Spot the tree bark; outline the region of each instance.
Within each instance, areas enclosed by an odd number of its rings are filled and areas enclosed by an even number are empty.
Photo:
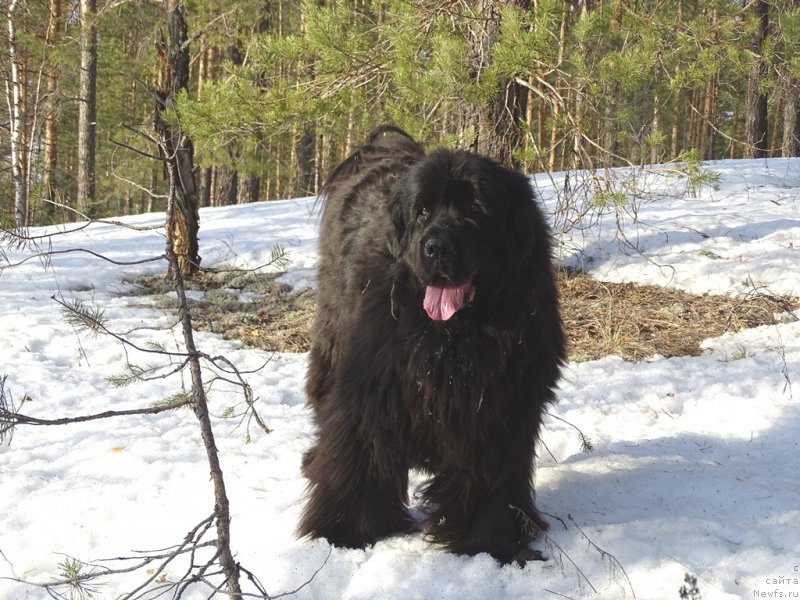
[[[80,0],[80,74],[79,97],[78,149],[77,198],[78,210],[89,218],[96,216],[95,196],[96,192],[95,175],[96,129],[97,41],[96,10],[96,0]]]
[[[213,206],[222,206],[233,205],[237,203],[238,193],[238,176],[236,171],[226,166],[216,166],[214,169],[212,186],[213,190],[211,201]]]
[[[304,196],[316,194],[315,176],[317,169],[316,159],[317,155],[316,143],[317,143],[316,123],[312,122],[307,125],[301,125],[301,130],[296,145],[296,175],[294,196]],[[309,61],[299,65],[297,73],[297,87],[299,91],[302,80],[314,81],[315,73],[313,62]],[[301,35],[306,36],[307,25],[304,13],[301,17]],[[315,4],[320,7],[325,3],[320,0],[316,0]],[[268,30],[268,21],[263,24],[263,30]]]
[[[787,84],[784,90],[783,125],[782,136],[781,153],[783,157],[793,157],[800,156],[800,81],[792,78]]]
[[[207,207],[211,206],[213,167],[204,167],[199,170],[198,181],[198,207]]]
[[[708,81],[704,96],[703,107],[703,114],[701,127],[700,154],[702,160],[714,160],[713,136],[714,132],[712,125],[713,119],[713,110],[716,93],[717,78],[715,74]]]
[[[309,196],[316,193],[315,181],[316,165],[316,131],[314,127],[309,127],[300,137],[297,143],[296,151],[297,171],[295,190],[295,196]]]
[[[768,123],[767,119],[768,101],[767,97],[760,89],[761,80],[767,76],[767,66],[762,56],[762,46],[768,32],[769,21],[768,4],[767,0],[755,0],[752,6],[752,10],[758,21],[758,26],[754,34],[751,48],[754,58],[750,70],[747,89],[745,135],[746,139],[745,158],[762,158],[768,156]]]
[[[18,0],[11,0],[7,8],[7,36],[10,67],[10,94],[9,103],[10,159],[12,170],[12,183],[13,187],[15,223],[17,227],[25,227],[27,214],[23,190],[23,178],[21,164],[23,158],[20,145],[22,125],[21,106],[21,89],[19,62],[17,51],[17,41],[15,23],[15,14],[18,7]]]
[[[201,98],[204,89],[206,85],[211,79],[211,74],[212,66],[215,60],[215,53],[213,48],[205,48],[201,54],[199,67],[197,84],[198,98]],[[202,167],[197,178],[198,184],[198,207],[204,207],[211,206],[213,167]]]
[[[45,209],[46,214],[53,215],[55,207],[53,203],[57,201],[54,177],[58,163],[57,141],[58,133],[59,91],[59,75],[60,71],[52,52],[48,55],[51,62],[48,68],[47,75],[47,106],[45,115],[44,134],[44,144],[43,185],[45,197],[49,202]],[[61,0],[49,0],[49,23],[47,37],[47,45],[50,50],[58,43],[61,31]]]
[[[514,164],[513,153],[522,143],[521,124],[525,119],[528,96],[528,90],[511,79],[501,79],[494,96],[484,103],[467,108],[466,117],[463,121],[462,130],[471,127],[474,131],[474,137],[466,142],[471,150],[491,157],[503,164],[510,165]],[[471,49],[470,66],[473,80],[477,83],[492,64],[492,48],[499,38],[501,19],[500,9],[504,6],[514,6],[525,9],[529,7],[529,0],[480,0],[479,5],[479,17],[469,31]]]
[[[179,91],[187,89],[189,78],[188,32],[180,1],[170,2],[168,17],[169,42],[161,41],[159,52],[165,62],[164,67],[163,88],[160,92],[156,105],[155,127],[163,139],[162,157],[175,177],[174,201],[170,205],[171,214],[168,219],[167,240],[176,256],[181,278],[191,277],[199,268],[200,261],[198,241],[199,222],[197,190],[194,177],[193,144],[186,134],[166,123],[162,117],[163,112],[175,113],[174,101]],[[172,262],[169,276],[175,277]]]
[[[658,93],[654,92],[650,125],[651,141],[650,155],[649,160],[650,164],[656,164],[660,162],[663,150],[660,145],[655,144],[655,140],[660,132],[661,127],[660,104],[660,99]]]
[[[782,87],[783,99],[783,121],[781,145],[781,156],[786,157],[793,157],[800,156],[800,79],[785,73]],[[796,10],[800,8],[800,0],[788,0],[784,9]]]
[[[681,109],[685,107],[685,101],[681,98],[682,94],[679,90],[675,90],[671,99],[672,105],[671,115],[670,152],[670,158],[674,160],[678,155],[680,151],[681,128],[682,114]],[[678,79],[680,74],[680,66],[676,66],[675,71],[675,79]]]
[[[254,175],[249,175],[240,180],[238,187],[238,193],[237,204],[241,204],[258,202],[260,198],[260,189],[261,185],[260,178]]]
[[[559,118],[562,108],[558,102],[554,102],[552,107],[551,124],[551,132],[549,153],[548,168],[551,171],[556,170],[557,160],[558,134]],[[562,65],[566,50],[566,40],[568,25],[570,6],[568,1],[564,0],[562,10],[559,30],[558,55],[557,64]],[[556,90],[563,88],[560,73],[556,79]]]
[[[800,156],[800,79],[784,71],[781,89],[783,100],[783,119],[781,135],[781,156],[786,157],[793,157]],[[800,9],[800,0],[787,0],[783,10],[795,10]]]

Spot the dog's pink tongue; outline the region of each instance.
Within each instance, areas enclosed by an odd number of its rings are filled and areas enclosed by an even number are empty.
[[[427,286],[423,305],[429,317],[434,320],[448,320],[459,310],[474,298],[475,292],[474,288],[470,282],[457,286],[447,286],[431,285]]]

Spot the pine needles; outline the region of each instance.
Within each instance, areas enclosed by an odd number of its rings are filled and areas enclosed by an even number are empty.
[[[63,301],[61,311],[65,321],[77,331],[82,332],[88,332],[97,337],[105,331],[105,311],[97,306],[87,305],[77,298],[73,298]]]
[[[17,413],[17,408],[10,393],[6,393],[6,386],[7,376],[4,375],[0,380],[0,446],[8,439],[9,443],[12,436],[15,423],[12,416]]]

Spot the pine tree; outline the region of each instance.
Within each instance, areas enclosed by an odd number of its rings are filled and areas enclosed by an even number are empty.
[[[47,59],[47,82],[44,142],[43,177],[42,181],[44,198],[49,202],[45,207],[45,214],[53,215],[55,207],[54,203],[58,200],[55,177],[58,164],[58,149],[57,144],[59,107],[60,103],[59,90],[60,69],[54,56],[54,50],[61,42],[62,17],[61,10],[61,0],[49,0],[48,21],[46,39]]]
[[[96,130],[97,112],[96,108],[97,68],[97,45],[96,0],[80,0],[80,75],[78,133],[77,203],[79,212],[91,218],[96,215],[95,196],[96,189],[95,184]]]
[[[172,203],[168,222],[167,239],[176,258],[175,262],[182,278],[190,278],[199,268],[200,263],[198,238],[199,224],[198,200],[194,174],[194,149],[192,141],[181,129],[175,109],[175,99],[187,89],[189,77],[189,43],[188,30],[180,0],[171,0],[167,7],[167,20],[169,39],[161,42],[159,52],[164,62],[163,88],[159,91],[156,108],[155,127],[162,140],[160,147],[162,160],[169,164],[170,172],[176,175],[170,179]],[[171,262],[169,277],[174,279],[173,266]]]
[[[795,59],[800,53],[800,0],[788,0],[782,10],[777,14],[776,41],[776,69],[779,74],[779,92],[782,97],[783,108],[782,115],[776,115],[776,121],[779,117],[782,121],[780,148],[782,157],[800,156],[800,68]]]
[[[754,23],[753,28],[751,49],[753,56],[748,80],[746,100],[746,139],[745,156],[749,158],[761,158],[768,156],[768,114],[767,97],[762,88],[763,82],[767,73],[767,63],[762,55],[769,28],[769,6],[767,0],[753,0],[751,12]]]
[[[181,123],[195,140],[196,182],[201,204],[247,201],[314,193],[322,176],[378,124],[390,121],[431,146],[442,144],[474,149],[529,170],[592,168],[679,158],[684,151],[696,150],[702,159],[775,151],[787,156],[798,154],[800,95],[798,0],[752,2],[663,0],[534,0],[459,0],[448,2],[409,2],[405,0],[260,0],[250,3],[196,0],[184,14],[190,30],[195,31],[186,90],[175,100]],[[92,195],[87,211],[96,216],[159,209],[165,186],[163,174],[139,154],[121,149],[142,143],[135,130],[152,125],[152,88],[158,88],[161,66],[150,51],[164,23],[159,5],[110,2],[81,26],[58,12],[67,10],[62,0],[38,0],[15,12],[16,60],[11,59],[7,40],[0,57],[9,85],[9,106],[18,108],[18,126],[0,140],[0,151],[18,164],[0,174],[0,211],[7,222],[16,218],[34,224],[66,217],[64,212],[39,209],[41,200],[56,200],[78,207]],[[63,77],[63,73],[91,73],[81,66],[81,47],[91,50],[92,24],[99,33],[96,50],[96,116],[88,115],[90,93],[80,89],[80,77]],[[88,153],[78,154],[94,134],[94,169]],[[14,64],[20,102],[13,102]],[[92,0],[84,0],[86,17],[93,12]],[[86,127],[78,131],[79,111]]]

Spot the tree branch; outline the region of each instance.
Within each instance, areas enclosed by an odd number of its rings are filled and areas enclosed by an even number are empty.
[[[21,414],[5,408],[0,408],[0,431],[19,425],[50,426],[64,425],[110,418],[139,415],[153,415],[187,406],[192,404],[192,399],[188,399],[171,404],[155,406],[146,408],[115,411],[107,411],[90,415],[83,415],[76,417],[65,417],[54,419],[44,419]]]

